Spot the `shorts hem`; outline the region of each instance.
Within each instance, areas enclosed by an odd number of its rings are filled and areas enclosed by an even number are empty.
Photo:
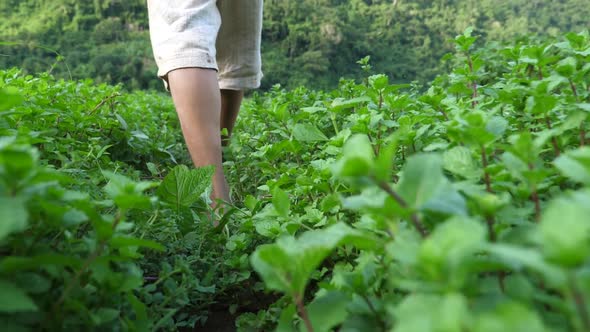
[[[263,75],[260,73],[258,75],[240,78],[219,78],[219,85],[220,89],[227,90],[246,90],[255,89],[259,88],[261,84],[261,80]]]
[[[207,53],[203,52],[190,55],[179,56],[159,62],[157,76],[162,79],[166,90],[170,91],[168,79],[168,74],[172,71],[183,68],[195,68],[212,69],[218,71],[218,67],[215,58]]]
[[[199,53],[192,55],[186,55],[168,59],[166,61],[162,61],[159,65],[158,73],[158,77],[165,78],[168,74],[170,72],[176,69],[185,68],[198,68],[213,69],[218,71],[218,67],[215,58],[210,55],[206,53]]]

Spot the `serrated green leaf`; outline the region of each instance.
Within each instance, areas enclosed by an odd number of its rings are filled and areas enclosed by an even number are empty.
[[[256,232],[261,235],[270,238],[276,238],[281,232],[281,226],[279,222],[275,219],[267,219],[257,220],[254,224]]]
[[[557,264],[570,267],[576,266],[587,260],[590,256],[590,191],[572,193],[567,197],[559,198],[551,202],[543,214],[538,230],[539,232],[537,240],[543,248],[543,251],[548,260]]]
[[[478,332],[514,331],[529,332],[546,332],[543,322],[539,316],[535,312],[519,303],[510,302],[497,305],[493,311],[485,313],[478,317],[476,320],[473,331]]]
[[[338,98],[333,101],[331,105],[331,109],[334,111],[339,111],[356,106],[362,103],[369,102],[372,100],[368,97],[364,96],[365,97],[359,97],[351,99],[346,99]]]
[[[291,240],[280,239],[276,244],[270,244],[259,246],[251,257],[251,263],[255,271],[261,276],[265,283],[267,288],[280,291],[287,293],[295,292],[297,290],[291,287],[292,276],[289,275],[291,258],[289,253],[284,249],[295,242]]]
[[[120,311],[116,309],[110,308],[100,308],[91,314],[96,325],[100,325],[103,324],[108,323],[118,318],[120,314]]]
[[[159,197],[164,201],[179,207],[188,207],[197,201],[200,197],[211,184],[214,168],[211,166],[193,169],[191,171],[186,165],[179,165],[174,168],[164,179],[157,192]]]
[[[325,107],[321,107],[313,106],[311,107],[304,107],[300,109],[303,111],[309,113],[325,112],[327,110]]]
[[[397,152],[398,144],[397,140],[393,139],[380,151],[379,155],[376,159],[374,173],[377,180],[388,182],[390,181],[392,177],[395,154]]]
[[[325,141],[329,139],[315,126],[311,124],[306,123],[300,124],[302,123],[294,125],[293,129],[293,135],[296,140],[304,142],[310,142]]]
[[[127,122],[125,121],[123,117],[122,117],[117,113],[115,113],[115,115],[120,124],[122,129],[125,130],[129,129],[128,128]]]
[[[296,309],[294,304],[291,304],[282,310],[277,327],[276,332],[294,332],[296,331],[293,325],[293,320],[296,313]]]
[[[81,261],[78,259],[70,256],[62,255],[49,254],[47,255],[41,255],[29,257],[10,256],[5,258],[0,261],[0,271],[7,273],[11,273],[17,271],[31,270],[36,268],[50,266],[67,266],[77,268],[81,265]]]
[[[44,294],[50,289],[52,285],[51,281],[40,274],[34,273],[26,272],[24,273],[20,273],[18,278],[17,283],[21,288],[26,289],[27,292],[31,294]]]
[[[542,255],[538,250],[527,248],[523,248],[511,245],[496,243],[498,244],[488,244],[486,251],[506,264],[516,271],[521,271],[524,269],[529,269],[540,273],[548,283],[557,287],[563,285],[567,279],[565,273],[560,269],[544,260]]]
[[[6,87],[4,88],[0,88],[0,111],[7,110],[22,103],[23,99],[19,92],[17,88],[13,87]]]
[[[146,165],[152,176],[156,176],[160,174],[155,164],[151,162],[147,162]]]
[[[118,236],[111,239],[110,243],[112,248],[116,249],[120,248],[131,247],[141,247],[148,248],[159,251],[164,251],[165,247],[159,243],[151,240],[135,238],[133,237]]]
[[[244,201],[244,205],[253,213],[257,206],[259,201],[253,196],[251,195],[247,195]]]
[[[149,330],[149,323],[146,305],[142,302],[134,295],[129,291],[127,298],[132,307],[136,317],[135,321],[136,327],[139,331],[144,331]]]
[[[389,83],[389,77],[383,74],[379,74],[377,75],[373,75],[368,78],[369,83],[371,87],[377,90],[383,90]]]
[[[555,165],[562,174],[574,181],[582,183],[586,185],[590,185],[590,147],[583,147],[575,150],[569,151],[557,158],[554,162]]]
[[[486,229],[481,223],[466,217],[455,216],[436,227],[434,231],[422,244],[420,251],[420,259],[422,268],[434,279],[457,277],[453,282],[462,283],[461,276],[456,276],[456,271],[467,257],[474,254],[477,250],[481,250],[482,246],[486,241]]]
[[[104,188],[105,193],[114,201],[116,205],[122,209],[132,209],[137,208],[142,209],[149,208],[151,204],[150,198],[143,194],[144,191],[158,185],[154,182],[150,182],[144,181],[136,182],[130,179],[125,176],[108,171],[102,171],[103,175],[110,180]]]
[[[25,207],[25,205],[22,199],[11,197],[0,197],[0,240],[15,232],[20,232],[26,229],[28,224],[28,213]]]
[[[25,178],[30,175],[35,166],[39,155],[30,147],[11,144],[11,139],[6,139],[4,140],[0,140],[0,166],[0,176],[3,176],[8,185],[12,187],[16,187],[19,180]]]
[[[66,212],[63,216],[63,222],[65,227],[71,227],[76,226],[89,220],[88,216],[83,212],[79,210],[75,209],[71,209]]]
[[[349,138],[346,142],[343,148],[343,153],[341,159],[333,166],[333,171],[336,176],[345,177],[359,177],[368,175],[373,167],[375,162],[375,154],[368,136],[359,134],[356,134]]]
[[[289,216],[290,210],[290,201],[289,196],[286,192],[282,190],[277,186],[274,191],[273,194],[272,203],[275,209],[278,213],[280,215],[285,218]]]
[[[444,168],[448,171],[458,176],[468,179],[477,179],[481,177],[482,171],[481,169],[477,168],[472,156],[470,149],[462,146],[456,146],[449,150],[445,151],[443,156],[444,164]]]
[[[569,78],[573,76],[575,72],[577,66],[577,62],[575,58],[573,57],[568,57],[558,62],[556,66],[556,71],[562,76]]]
[[[544,94],[534,96],[530,96],[527,100],[526,106],[528,111],[532,112],[534,114],[544,114],[548,112],[554,108],[557,104],[558,98],[550,95]]]
[[[12,283],[5,280],[0,279],[0,294],[3,294],[0,297],[0,312],[5,313],[32,312],[39,310],[37,306],[31,298],[21,289],[16,285]]]
[[[442,158],[436,154],[418,154],[409,158],[405,166],[397,189],[402,197],[410,208],[414,210],[428,210],[446,213],[466,214],[466,204],[464,199],[459,193],[444,176],[442,172]]]
[[[332,328],[342,323],[348,315],[347,308],[350,302],[350,296],[342,292],[335,291],[331,291],[315,299],[306,307],[312,325],[315,331],[331,331]]]
[[[394,313],[397,319],[396,327],[391,331],[396,332],[460,332],[466,329],[468,330],[471,325],[470,315],[467,301],[463,295],[455,293],[451,293],[443,296],[424,294],[413,294],[407,297],[395,308]]]
[[[497,138],[501,137],[507,129],[508,125],[508,121],[504,118],[499,116],[496,116],[489,118],[486,124],[486,130],[491,133]]]
[[[535,287],[532,281],[523,274],[510,274],[506,279],[506,291],[507,295],[519,300],[526,301],[530,301],[535,293]]]
[[[322,230],[308,231],[298,238],[288,237],[279,238],[275,244],[263,245],[257,248],[251,258],[252,265],[265,282],[268,288],[284,292],[292,296],[301,296],[312,273],[328,254],[338,246],[344,244],[354,245],[360,248],[373,248],[376,244],[373,238],[365,233],[351,228],[345,224],[339,223]]]

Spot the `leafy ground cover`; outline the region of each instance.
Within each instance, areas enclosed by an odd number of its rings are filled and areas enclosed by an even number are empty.
[[[469,30],[456,38],[457,53],[449,58],[455,70],[436,79],[426,91],[414,85],[390,85],[385,75],[373,75],[367,58],[358,62],[367,75],[361,83],[342,79],[338,90],[327,92],[275,88],[263,95],[253,95],[247,102],[231,145],[225,152],[225,162],[236,206],[223,216],[220,228],[210,227],[208,203],[210,168],[191,170],[174,113],[168,96],[142,92],[123,93],[121,87],[57,80],[48,75],[24,76],[17,69],[0,71],[0,322],[11,331],[103,330],[116,331],[176,330],[202,326],[217,311],[230,312],[239,331],[517,331],[590,331],[590,152],[587,135],[587,116],[590,111],[590,43],[589,33],[569,34],[557,41],[473,50],[474,39]]]

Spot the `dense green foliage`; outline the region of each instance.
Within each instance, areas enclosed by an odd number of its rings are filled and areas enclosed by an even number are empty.
[[[173,330],[202,323],[218,309],[236,313],[239,331],[391,331],[396,332],[589,331],[590,325],[590,153],[587,136],[590,107],[590,35],[570,33],[555,42],[477,49],[470,30],[455,38],[456,51],[451,72],[436,79],[425,93],[418,86],[393,84],[385,74],[372,74],[368,60],[361,61],[362,80],[341,80],[338,90],[324,93],[301,87],[288,92],[276,86],[264,94],[254,94],[246,103],[231,145],[225,152],[225,164],[236,206],[221,217],[221,226],[213,229],[209,221],[216,213],[208,208],[210,168],[190,170],[174,112],[168,97],[82,81],[60,81],[49,75],[28,76],[17,70],[0,71],[0,294],[0,323],[11,331],[108,330],[134,331]]]
[[[334,88],[341,77],[360,78],[362,73],[355,64],[358,60],[370,54],[375,71],[387,74],[393,82],[409,82],[415,80],[426,83],[447,68],[440,60],[447,53],[453,51],[452,37],[472,25],[483,40],[510,41],[516,37],[531,34],[538,36],[555,36],[568,31],[578,31],[587,27],[590,8],[585,0],[540,1],[520,0],[427,0],[266,0],[263,38],[263,62],[265,77],[262,86],[266,90],[278,83],[285,87],[293,88],[302,85],[318,88]],[[155,75],[156,70],[149,42],[145,0],[118,1],[110,0],[81,1],[75,0],[3,0],[0,4],[0,42],[17,43],[0,47],[0,68],[16,66],[28,72],[41,72],[52,68],[55,75],[64,78],[92,78],[100,82],[123,83],[129,88],[162,88]],[[68,66],[53,66],[57,58],[57,51]]]

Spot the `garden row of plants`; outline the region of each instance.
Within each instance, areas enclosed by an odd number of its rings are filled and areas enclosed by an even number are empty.
[[[235,206],[225,212],[218,227],[209,224],[210,168],[192,169],[169,96],[143,92],[124,93],[121,87],[57,80],[48,75],[25,76],[17,69],[0,71],[0,322],[11,331],[63,330],[168,331],[201,326],[214,311],[230,311],[238,331],[392,331],[397,332],[590,331],[590,154],[587,116],[590,111],[590,38],[587,32],[566,34],[561,40],[473,49],[474,38],[469,30],[456,38],[457,52],[444,60],[454,64],[454,71],[437,78],[429,87],[390,84],[386,75],[373,75],[368,57],[358,62],[367,75],[363,82],[341,80],[339,89],[329,92],[311,91],[303,87],[288,92],[277,86],[266,94],[254,94],[246,101],[230,146],[223,152]]]

